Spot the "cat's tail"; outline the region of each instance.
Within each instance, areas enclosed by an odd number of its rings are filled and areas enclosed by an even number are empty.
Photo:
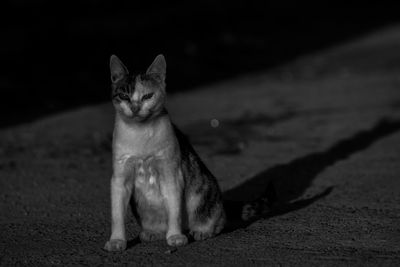
[[[239,220],[243,222],[249,222],[254,221],[272,212],[277,204],[277,196],[274,185],[270,183],[262,195],[254,200],[250,201],[235,201],[225,200],[224,203],[226,214],[227,212],[228,221],[235,221]]]

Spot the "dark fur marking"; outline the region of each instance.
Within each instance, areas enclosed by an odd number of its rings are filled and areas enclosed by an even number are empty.
[[[184,164],[183,173],[186,178],[187,188],[193,192],[186,192],[187,196],[193,193],[196,195],[201,195],[200,202],[195,213],[196,219],[201,222],[204,222],[213,215],[217,207],[217,203],[221,201],[220,191],[216,179],[208,169],[190,144],[186,136],[174,125],[175,133],[179,141],[182,160],[187,164]],[[210,179],[196,179],[197,174],[199,176],[206,176]]]
[[[135,84],[135,75],[131,75],[133,76],[127,76],[120,80],[114,83],[113,82],[111,86],[112,88],[112,99],[120,101],[123,101],[119,98],[119,94],[122,93],[124,93],[131,97],[134,92]]]

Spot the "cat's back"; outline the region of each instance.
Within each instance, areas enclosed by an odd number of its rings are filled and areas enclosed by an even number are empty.
[[[201,240],[219,233],[225,224],[226,219],[222,201],[222,196],[221,191],[216,179],[197,154],[186,136],[174,125],[174,129],[180,148],[182,161],[182,171],[185,182],[185,187],[186,207],[189,218],[188,219],[189,226],[196,240]]]
[[[182,167],[183,175],[186,181],[190,184],[206,183],[210,183],[218,187],[217,183],[215,178],[203,162],[190,143],[188,138],[181,132],[175,124],[173,127],[179,146],[181,154]]]

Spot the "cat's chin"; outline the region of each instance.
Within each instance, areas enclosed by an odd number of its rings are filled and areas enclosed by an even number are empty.
[[[134,116],[130,118],[132,121],[140,123],[147,121],[149,118],[149,116],[145,117],[139,116]]]

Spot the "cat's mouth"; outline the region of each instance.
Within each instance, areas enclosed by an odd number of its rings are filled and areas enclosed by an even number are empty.
[[[118,103],[116,106],[117,111],[123,114],[124,116],[125,117],[136,122],[141,122],[145,121],[150,117],[149,114],[142,114],[140,107],[138,106],[131,105],[123,101],[123,102]]]

